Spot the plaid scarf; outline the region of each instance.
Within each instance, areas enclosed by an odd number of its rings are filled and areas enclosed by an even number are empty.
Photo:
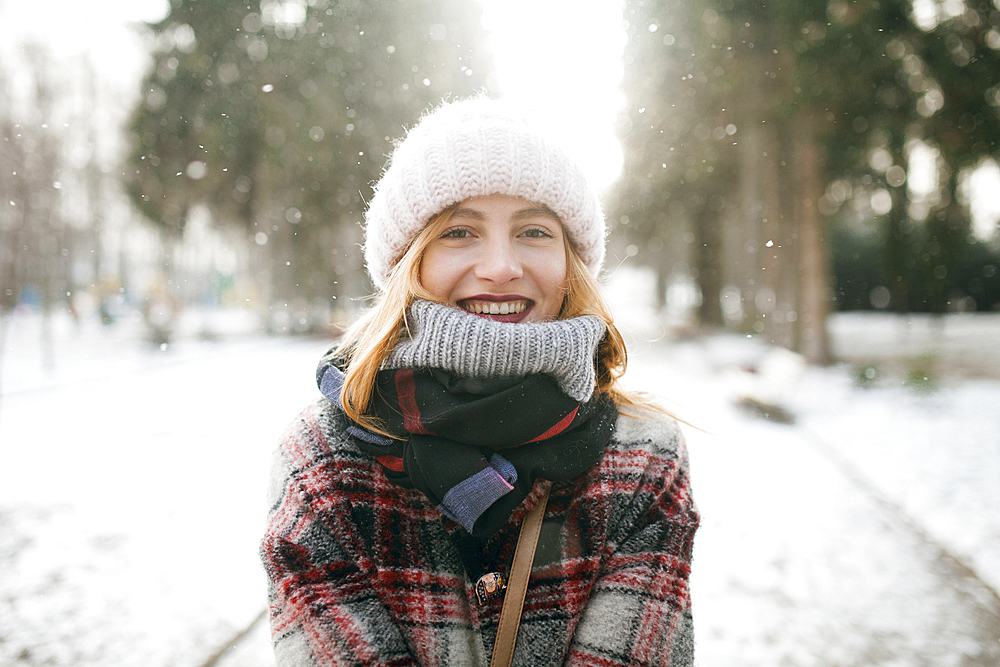
[[[381,464],[388,478],[404,487],[418,489],[445,515],[463,526],[475,538],[485,538],[499,530],[531,489],[537,476],[555,482],[572,480],[596,463],[610,440],[618,412],[612,400],[590,390],[583,400],[569,396],[566,387],[579,387],[580,368],[593,377],[593,356],[604,329],[596,331],[590,322],[565,321],[523,325],[492,322],[442,305],[419,302],[410,312],[416,323],[414,337],[400,347],[447,349],[452,359],[435,359],[435,367],[388,368],[379,372],[369,412],[393,438],[388,438],[353,424],[347,431],[358,446]],[[520,345],[529,345],[535,337],[559,349],[562,357],[543,373],[517,374],[532,361],[503,349],[484,355],[497,338],[511,337]],[[321,362],[316,376],[323,395],[339,405],[344,362],[328,353]],[[468,369],[470,356],[493,370],[500,377],[472,377],[455,371]],[[455,338],[455,332],[485,343],[475,345]]]

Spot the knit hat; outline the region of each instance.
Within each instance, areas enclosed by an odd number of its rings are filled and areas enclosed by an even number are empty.
[[[411,242],[435,214],[470,197],[498,194],[515,196],[550,208],[561,220],[568,239],[591,273],[597,275],[603,262],[606,225],[599,201],[581,171],[557,145],[509,104],[482,96],[444,104],[423,117],[396,147],[378,184],[365,216],[365,262],[374,284],[382,290],[391,270]]]

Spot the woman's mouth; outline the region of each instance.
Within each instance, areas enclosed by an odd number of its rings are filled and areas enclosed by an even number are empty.
[[[494,321],[510,323],[520,323],[529,317],[536,302],[518,295],[497,295],[484,294],[458,301],[457,305],[468,313]]]
[[[507,301],[492,301],[469,299],[461,302],[461,307],[468,312],[481,315],[517,315],[522,313],[529,307],[529,300],[522,299]]]

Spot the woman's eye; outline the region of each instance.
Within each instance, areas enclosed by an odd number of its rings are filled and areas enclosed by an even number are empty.
[[[531,238],[552,238],[552,234],[546,230],[542,228],[530,228],[523,233],[524,236]]]
[[[447,230],[444,234],[442,234],[441,238],[448,238],[455,239],[466,238],[470,235],[468,230],[463,228],[455,228]]]

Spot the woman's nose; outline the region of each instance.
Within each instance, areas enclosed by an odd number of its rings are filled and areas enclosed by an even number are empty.
[[[510,241],[506,240],[490,242],[484,247],[476,267],[476,277],[502,285],[521,277],[523,273],[520,257]]]

